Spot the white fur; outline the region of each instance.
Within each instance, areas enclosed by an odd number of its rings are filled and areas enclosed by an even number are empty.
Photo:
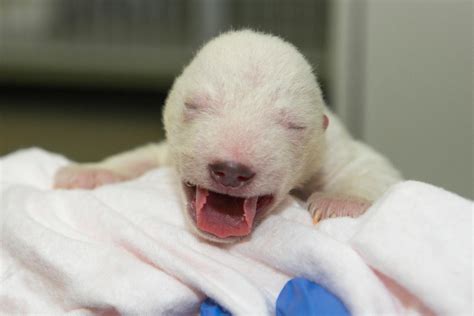
[[[214,160],[236,160],[251,167],[257,172],[257,176],[241,195],[252,195],[277,192],[285,195],[293,188],[308,179],[308,169],[318,169],[324,140],[322,127],[323,103],[320,91],[310,67],[301,54],[291,45],[275,37],[247,31],[227,33],[211,41],[199,52],[191,63],[176,80],[167,100],[164,112],[164,121],[171,156],[180,174],[192,182],[208,187],[213,187],[208,175],[207,165]],[[282,120],[307,126],[307,131],[289,130],[282,124]],[[185,109],[185,103],[192,103],[198,109]],[[186,112],[192,112],[187,122],[182,119]],[[282,114],[291,117],[286,119]]]
[[[309,197],[315,192],[373,201],[391,185],[400,179],[399,174],[386,159],[368,147],[353,140],[336,117],[325,107],[319,86],[309,64],[294,46],[277,37],[248,30],[225,33],[207,43],[175,81],[167,99],[164,111],[164,120],[167,142],[110,158],[100,163],[86,166],[87,169],[108,170],[132,178],[151,168],[166,164],[174,165],[182,180],[214,190],[215,185],[209,176],[208,164],[217,161],[227,160],[236,161],[252,168],[256,173],[255,179],[248,185],[236,190],[230,189],[224,193],[242,196],[273,194],[277,205],[283,200],[292,189],[298,188],[304,197]],[[76,168],[72,171],[66,172],[70,179],[80,177],[83,172]],[[318,208],[317,195],[313,195],[311,212]],[[329,118],[329,126],[326,131],[323,126],[324,114]],[[69,181],[63,179],[56,184],[60,187],[72,187],[61,183]]]

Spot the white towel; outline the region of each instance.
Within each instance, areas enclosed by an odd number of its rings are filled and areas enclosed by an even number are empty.
[[[125,314],[189,314],[197,312],[201,301],[208,295],[235,315],[264,315],[274,313],[276,299],[286,281],[295,276],[303,276],[320,284],[339,296],[353,315],[382,314],[398,314],[429,311],[440,314],[471,314],[472,202],[437,188],[417,182],[405,182],[394,187],[359,219],[344,218],[327,220],[315,228],[304,208],[291,198],[274,214],[265,219],[248,239],[235,245],[215,245],[198,238],[188,230],[180,210],[181,205],[173,171],[169,169],[157,169],[133,181],[105,186],[92,191],[82,190],[51,190],[52,178],[58,168],[68,163],[65,158],[37,149],[28,149],[11,154],[0,159],[1,193],[0,314],[71,314],[86,315],[105,312]]]

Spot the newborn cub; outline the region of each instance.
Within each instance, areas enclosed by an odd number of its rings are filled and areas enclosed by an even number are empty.
[[[135,178],[153,168],[170,165],[175,168],[182,184],[184,206],[183,211],[191,227],[202,237],[218,242],[232,242],[250,234],[253,228],[280,204],[290,192],[306,200],[315,222],[330,217],[360,215],[390,186],[400,180],[400,174],[386,159],[367,146],[352,139],[340,122],[325,106],[319,86],[309,64],[294,46],[277,37],[248,30],[227,32],[207,43],[175,81],[166,101],[164,112],[164,123],[167,141],[146,146],[108,158],[98,163],[66,166],[56,174],[55,183],[56,188],[94,188],[101,185]]]

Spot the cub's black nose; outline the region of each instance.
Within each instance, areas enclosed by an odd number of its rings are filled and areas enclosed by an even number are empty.
[[[211,178],[218,183],[224,186],[236,188],[244,185],[250,183],[253,178],[254,178],[255,174],[248,166],[236,162],[228,161],[224,161],[222,162],[218,162],[208,165],[209,170]]]

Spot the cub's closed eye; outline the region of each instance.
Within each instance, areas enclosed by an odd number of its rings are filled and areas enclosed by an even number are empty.
[[[305,130],[306,128],[307,127],[299,124],[291,123],[287,123],[287,128],[293,130]]]
[[[279,123],[287,129],[290,130],[298,131],[302,131],[306,129],[306,125],[304,124],[303,123],[302,118],[299,118],[296,114],[292,113],[287,109],[280,109],[279,113],[278,114],[278,119]]]
[[[197,105],[194,103],[189,102],[185,102],[185,107],[190,110],[197,110],[199,109],[198,105]]]
[[[191,121],[198,116],[201,111],[200,107],[195,103],[190,102],[186,102],[184,103],[184,107],[183,116],[184,122],[189,122]]]

